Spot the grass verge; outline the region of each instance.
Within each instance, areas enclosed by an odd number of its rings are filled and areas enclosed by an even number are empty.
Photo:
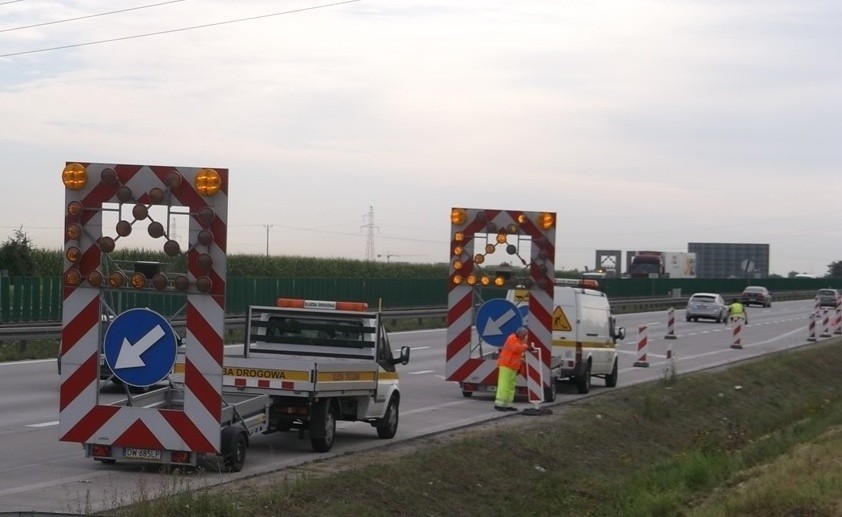
[[[540,417],[513,416],[486,425],[427,438],[368,453],[312,463],[301,468],[202,491],[173,492],[159,499],[142,499],[118,512],[125,516],[154,516],[399,515],[439,516],[460,515],[631,515],[745,516],[842,515],[842,396],[842,343],[837,339],[722,370],[666,376],[660,381],[612,391],[565,406],[555,406],[553,415]]]

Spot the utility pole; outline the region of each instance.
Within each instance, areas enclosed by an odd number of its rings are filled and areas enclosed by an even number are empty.
[[[266,232],[266,256],[269,256],[269,231],[272,226],[274,225],[270,224],[264,224],[263,227],[265,228]]]
[[[374,213],[373,206],[370,207],[368,214],[363,216],[364,218],[368,217],[368,224],[361,226],[361,229],[365,228],[368,230],[368,234],[366,248],[366,261],[374,261],[375,257],[374,230],[377,229],[379,232],[379,228],[374,223]]]

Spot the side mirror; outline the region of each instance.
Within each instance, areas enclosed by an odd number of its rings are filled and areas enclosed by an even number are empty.
[[[403,346],[400,353],[399,357],[393,360],[394,364],[400,363],[400,364],[404,365],[408,364],[410,357],[410,353],[411,349],[407,346]]]
[[[619,327],[615,333],[615,339],[621,341],[625,339],[626,333],[625,328],[623,327]]]

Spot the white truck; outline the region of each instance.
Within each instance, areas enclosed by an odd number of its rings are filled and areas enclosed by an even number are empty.
[[[396,365],[409,363],[410,347],[402,347],[399,357],[394,357],[379,312],[369,311],[365,303],[279,299],[276,307],[252,306],[248,311],[242,355],[224,357],[223,367],[222,416],[220,423],[222,464],[225,471],[238,471],[243,468],[250,435],[294,431],[301,437],[308,431],[312,448],[319,453],[329,451],[334,444],[337,421],[362,421],[372,425],[381,439],[394,438],[398,428],[400,395]],[[194,452],[129,448],[85,443],[86,455],[107,464],[122,460],[139,460],[153,463],[196,466],[202,455]],[[179,353],[169,386],[119,401],[112,404],[176,410],[183,404],[184,354]]]
[[[625,328],[617,328],[615,319],[611,312],[609,301],[604,292],[598,290],[598,283],[591,279],[576,280],[555,279],[552,319],[552,353],[551,364],[552,386],[556,389],[559,382],[573,380],[580,394],[590,392],[592,377],[603,378],[607,387],[616,387],[618,380],[618,359],[616,349],[616,341],[625,339]],[[520,307],[528,304],[529,292],[518,288],[508,291],[507,299]],[[554,392],[549,398],[555,399]]]
[[[629,260],[628,272],[630,277],[635,278],[696,278],[696,254],[685,252],[638,251],[634,253]]]

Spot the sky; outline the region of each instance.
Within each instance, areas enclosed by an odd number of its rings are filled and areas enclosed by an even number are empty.
[[[22,228],[38,248],[61,248],[65,193],[59,177],[66,161],[229,168],[228,252],[365,259],[371,237],[377,261],[448,262],[451,207],[552,211],[558,215],[556,269],[593,268],[597,249],[687,251],[687,242],[769,243],[771,273],[803,272],[824,275],[832,261],[842,260],[842,61],[842,2],[831,0],[365,0],[342,2],[313,0],[66,0],[0,0],[0,169],[0,242]]]

